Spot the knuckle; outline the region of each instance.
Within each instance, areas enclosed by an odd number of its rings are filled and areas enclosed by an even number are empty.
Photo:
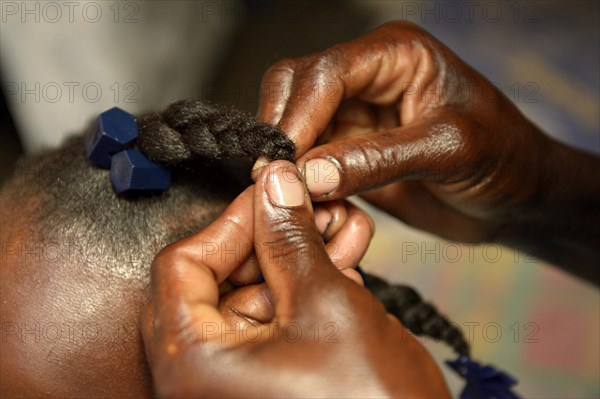
[[[375,140],[372,138],[365,136],[355,141],[350,159],[354,162],[356,159],[356,164],[359,169],[354,175],[359,177],[358,183],[361,189],[368,189],[376,187],[389,181],[395,177],[393,171],[395,170],[394,166],[398,164],[398,153],[393,138],[389,139],[389,145],[381,145],[380,140]]]
[[[394,20],[387,22],[380,27],[381,30],[413,30],[411,29],[422,30],[419,26],[412,22],[405,20]]]
[[[311,239],[304,229],[302,229],[298,226],[294,226],[280,232],[274,236],[270,242],[270,244],[277,248],[280,248],[279,254],[283,256],[298,252],[302,252],[309,248]]]
[[[337,69],[343,69],[349,65],[347,46],[343,44],[336,44],[323,52],[320,60],[323,67],[328,68],[333,67]]]
[[[319,249],[323,249],[323,242],[319,235],[310,231],[304,227],[297,223],[291,222],[280,224],[269,236],[268,241],[263,244],[268,248],[268,252],[261,251],[262,256],[268,254],[270,260],[278,260],[297,261],[302,259],[306,259],[313,254],[320,254]],[[320,260],[317,257],[313,258],[309,258],[314,261]]]
[[[335,45],[335,46],[314,55],[303,58],[298,68],[303,71],[298,78],[305,84],[309,83],[317,86],[321,88],[326,88],[331,89],[343,87],[342,78],[352,67],[347,58],[346,52],[343,45]]]
[[[431,133],[437,136],[439,142],[453,152],[458,151],[463,152],[470,149],[470,145],[474,144],[474,140],[482,134],[483,127],[478,121],[467,115],[456,112],[446,114],[443,119],[431,125]]]
[[[353,228],[354,226],[361,231],[368,231],[370,239],[372,238],[375,232],[375,225],[374,221],[369,213],[357,206],[349,202],[348,207],[349,218],[353,223]]]
[[[348,208],[349,204],[348,204],[343,200],[333,200],[325,203],[324,207],[330,212],[332,216],[331,220],[327,229],[328,235],[333,236],[341,229],[348,219],[349,215]]]
[[[453,113],[445,116],[442,120],[435,123],[430,126],[430,132],[433,137],[431,153],[444,154],[439,157],[439,166],[435,169],[441,176],[450,176],[461,179],[477,171],[481,165],[479,160],[489,157],[493,160],[492,154],[487,154],[486,148],[489,148],[490,139],[489,135],[485,134],[485,129],[479,122],[468,116],[458,113]]]
[[[296,60],[290,58],[286,58],[276,62],[268,68],[263,78],[262,85],[266,84],[276,82],[282,79],[283,77],[294,74],[296,66]]]
[[[253,232],[252,227],[239,218],[238,216],[234,215],[229,215],[223,220],[222,225],[224,231],[233,231],[235,236],[243,235],[246,239],[250,240],[253,236]]]
[[[373,220],[370,215],[363,211],[359,209],[359,213],[357,213],[354,223],[356,227],[355,228],[359,231],[367,231],[369,234],[369,239],[373,238],[375,231],[375,224]]]
[[[187,260],[193,260],[194,258],[193,254],[187,246],[181,241],[173,243],[161,249],[154,259],[152,266],[152,272],[155,277],[159,274],[163,274],[177,267]]]
[[[431,36],[428,32],[418,25],[412,22],[404,20],[393,20],[382,25],[378,30],[382,30],[384,34],[390,38],[402,38],[403,41],[419,39]],[[407,34],[410,37],[406,37]]]
[[[290,96],[296,73],[297,63],[294,59],[288,58],[281,60],[270,66],[263,76],[260,85],[261,107],[270,102],[272,107],[274,105],[280,108],[278,112],[284,112],[282,107],[285,102],[284,100],[288,100]],[[278,123],[275,119],[272,123]]]
[[[177,243],[173,243],[161,249],[155,257],[154,261],[154,265],[158,267],[171,264],[179,258],[181,253],[180,247]]]

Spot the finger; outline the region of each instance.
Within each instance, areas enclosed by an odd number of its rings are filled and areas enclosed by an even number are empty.
[[[293,78],[289,94],[284,101],[272,106],[280,112],[281,104],[285,104],[283,113],[278,123],[282,129],[297,146],[297,156],[302,155],[311,147],[332,118],[342,99],[357,96],[366,101],[379,105],[389,105],[397,102],[409,88],[423,89],[437,76],[433,71],[436,64],[426,46],[433,40],[424,32],[414,25],[402,22],[394,22],[385,25],[352,42],[341,44],[320,53],[294,60],[293,69]],[[411,93],[416,94],[403,104],[402,123],[408,123],[429,106],[420,101],[416,101],[417,93]],[[424,44],[414,45],[420,42]]]
[[[367,213],[349,202],[337,200],[319,204],[315,211],[315,223],[319,231],[326,241],[325,247],[330,259],[336,267],[344,275],[362,286],[364,282],[359,273],[354,270],[368,249],[375,227],[373,221]]]
[[[219,303],[219,309],[224,318],[231,325],[238,329],[249,329],[258,324],[262,324],[269,323],[274,318],[274,310],[270,293],[265,284],[256,284],[239,288],[222,297]]]
[[[295,61],[291,59],[284,59],[271,66],[264,75],[261,81],[259,100],[259,108],[257,114],[258,119],[264,122],[277,125],[282,116],[289,97],[290,90],[293,79],[295,67]],[[255,182],[262,170],[270,161],[265,157],[261,156],[256,161],[251,170],[251,178]]]
[[[435,115],[431,118],[415,124],[369,135],[353,137],[340,141],[329,143],[312,149],[297,161],[303,171],[312,199],[316,201],[323,201],[343,198],[403,179],[419,179],[442,180],[469,161],[462,154],[469,154],[465,137],[471,127],[455,122],[459,119]]]
[[[259,108],[257,114],[258,119],[264,122],[276,125],[280,120],[288,100],[295,69],[295,61],[291,59],[285,59],[271,66],[264,75],[261,81],[259,100]]]
[[[277,319],[292,319],[304,309],[299,304],[311,298],[311,293],[331,280],[341,278],[325,252],[323,241],[314,223],[311,206],[305,187],[296,166],[286,161],[275,161],[264,169],[256,184],[254,201],[255,221],[254,232],[256,253],[266,282],[273,296]]]
[[[332,239],[335,234],[337,234],[347,220],[348,214],[346,207],[346,201],[342,200],[337,200],[333,201],[328,201],[317,204],[314,214],[316,226],[326,242]]]
[[[163,249],[154,260],[152,268],[152,290],[155,336],[164,346],[186,336],[196,340],[196,332],[200,337],[204,332],[201,328],[208,323],[218,323],[224,321],[217,310],[219,295],[218,285],[250,254],[253,248],[253,232],[251,227],[253,223],[253,188],[249,187],[233,201],[220,217],[200,232],[177,242]]]
[[[251,254],[246,260],[229,275],[228,280],[230,283],[237,287],[255,283],[259,281],[260,275],[260,268],[255,254]]]
[[[353,204],[347,201],[336,200],[320,203],[315,210],[315,222],[326,243],[326,250],[335,266],[339,269],[354,268],[360,261],[366,252],[375,231],[375,226],[373,221],[367,213]]]
[[[489,223],[483,223],[479,220],[465,214],[443,202],[424,186],[424,182],[407,181],[398,183],[393,187],[386,187],[366,192],[360,195],[375,206],[401,220],[406,224],[425,231],[435,231],[437,235],[453,240],[465,242],[474,242],[491,241],[500,227]]]
[[[339,227],[331,239],[327,241],[326,248],[327,252],[332,262],[339,270],[354,269],[366,253],[375,230],[375,226],[369,215],[361,209],[350,203],[346,203],[346,218],[342,226]],[[354,273],[349,273],[354,276]]]
[[[220,216],[199,232],[183,239],[166,248],[167,253],[174,251],[178,256],[182,256],[199,265],[205,267],[213,273],[218,284],[222,283],[230,274],[234,270],[244,263],[253,251],[253,198],[254,187],[250,186],[231,203]]]
[[[315,210],[315,223],[319,231],[326,241],[326,250],[332,262],[341,273],[363,287],[364,282],[360,274],[354,270],[366,252],[374,232],[374,223],[368,214],[348,201],[338,201],[320,203]]]
[[[364,281],[362,277],[358,271],[356,269],[352,268],[341,269],[340,271],[342,274],[359,285],[364,287]]]

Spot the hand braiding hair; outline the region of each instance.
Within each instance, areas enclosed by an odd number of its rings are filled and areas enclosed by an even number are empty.
[[[236,110],[199,101],[183,100],[172,104],[161,113],[148,113],[139,119],[140,135],[137,141],[137,147],[153,161],[165,164],[176,164],[198,158],[207,159],[224,159],[246,157],[256,158],[263,155],[272,160],[283,159],[294,162],[295,146],[278,127],[259,121],[247,114]],[[378,277],[364,273],[365,284],[375,297],[383,303],[387,311],[399,319],[413,334],[441,340],[449,345],[460,355],[469,355],[469,346],[459,328],[453,325],[431,305],[423,301],[416,291],[410,287],[401,285],[393,285]]]

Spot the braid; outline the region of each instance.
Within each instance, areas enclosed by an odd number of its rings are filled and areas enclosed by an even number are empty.
[[[363,272],[363,277],[365,282],[365,286],[370,290],[375,297],[383,303],[387,311],[397,317],[402,323],[407,328],[415,335],[423,335],[442,340],[452,347],[459,355],[469,355],[469,346],[464,338],[460,329],[450,323],[446,318],[439,314],[435,308],[429,304],[424,302],[416,291],[410,287],[401,285],[393,285],[378,277]]]
[[[271,160],[282,159],[294,162],[294,144],[275,126],[260,122],[251,116],[240,111],[193,100],[182,100],[172,104],[161,113],[150,113],[141,117],[139,121],[140,134],[137,140],[137,146],[151,160],[165,164],[179,163],[197,158],[212,159],[223,159],[265,156]]]
[[[223,159],[265,156],[271,160],[282,159],[294,162],[295,146],[280,129],[272,125],[260,122],[248,115],[239,111],[199,101],[183,100],[172,104],[161,113],[148,113],[139,119],[140,132],[137,142],[137,147],[153,161],[165,164],[181,163],[195,158],[214,159]],[[434,307],[422,300],[415,290],[407,286],[389,284],[385,280],[365,273],[365,284],[385,306],[387,311],[394,315],[414,334],[423,335],[442,340],[450,345],[457,353],[468,355],[469,347],[460,330],[439,314]]]

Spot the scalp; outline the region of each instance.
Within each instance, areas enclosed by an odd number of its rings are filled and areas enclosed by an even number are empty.
[[[217,216],[242,186],[220,165],[205,165],[195,168],[196,173],[181,172],[175,175],[173,187],[163,194],[137,197],[117,196],[111,188],[107,171],[93,167],[86,161],[81,139],[74,139],[59,149],[25,160],[0,194],[2,261],[0,265],[0,315],[2,329],[0,375],[2,380],[0,397],[104,397],[152,397],[152,388],[139,328],[139,313],[146,301],[150,264],[155,254],[166,245],[205,226]]]

